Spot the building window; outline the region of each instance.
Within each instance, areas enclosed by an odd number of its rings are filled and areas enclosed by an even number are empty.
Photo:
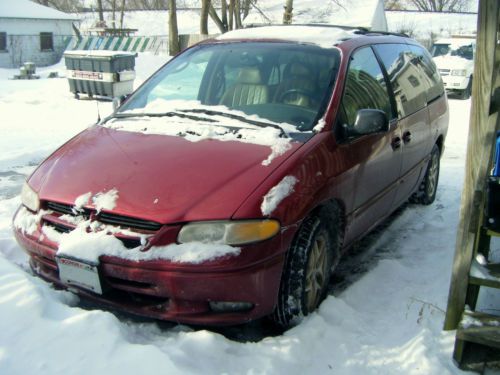
[[[41,32],[40,35],[40,47],[41,51],[53,51],[53,33],[47,32]]]
[[[0,32],[0,51],[7,51],[7,33],[5,32]]]

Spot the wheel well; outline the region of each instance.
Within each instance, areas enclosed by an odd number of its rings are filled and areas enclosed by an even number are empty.
[[[439,136],[437,140],[436,141],[436,145],[438,146],[440,153],[440,155],[442,155],[443,147],[443,136]]]
[[[322,203],[313,209],[310,215],[319,215],[322,211],[330,215],[337,215],[340,221],[339,225],[341,233],[342,240],[345,232],[346,219],[345,218],[345,206],[342,201],[336,199],[332,199]]]

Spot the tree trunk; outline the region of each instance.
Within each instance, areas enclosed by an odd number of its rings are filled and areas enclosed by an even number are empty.
[[[244,0],[243,11],[243,19],[244,19],[248,16],[250,8],[251,0]]]
[[[242,27],[241,15],[240,6],[240,0],[234,0],[234,5],[233,12],[234,10],[235,28],[237,29],[241,29]]]
[[[116,0],[112,0],[112,27],[115,28],[116,28]]]
[[[200,20],[200,34],[204,35],[208,35],[208,18],[209,10],[211,5],[211,1],[209,0],[202,0],[202,4]]]
[[[221,0],[221,19],[222,23],[224,26],[225,31],[228,31],[228,27],[227,8],[227,1],[225,0]]]
[[[124,14],[125,8],[125,0],[122,0],[121,5],[120,23],[120,28],[123,29]]]
[[[294,0],[286,0],[285,10],[283,16],[283,24],[291,24],[292,22],[293,1]]]
[[[222,21],[219,17],[215,9],[212,4],[210,4],[209,9],[209,14],[211,18],[217,26],[219,29],[221,33],[223,33],[227,32],[227,25],[224,25]]]
[[[235,4],[235,0],[230,0],[229,3],[229,17],[228,30],[232,30],[234,29],[233,25],[234,13]]]
[[[176,0],[169,0],[169,54],[172,56],[177,54],[180,50],[178,32],[176,12]]]
[[[104,21],[103,10],[102,4],[102,0],[97,0],[98,11],[99,17],[99,21],[102,22]]]

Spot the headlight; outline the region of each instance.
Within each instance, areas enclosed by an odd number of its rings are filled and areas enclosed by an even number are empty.
[[[466,76],[466,70],[462,69],[456,69],[458,70],[453,70],[451,71],[451,75],[456,76]]]
[[[22,204],[28,208],[30,210],[35,212],[39,210],[40,206],[40,202],[37,193],[31,188],[27,182],[25,182],[22,188],[21,194],[21,198]]]
[[[280,226],[279,222],[275,220],[249,220],[247,221],[223,221],[201,222],[187,224],[179,231],[178,240],[179,243],[195,242],[224,244],[231,245],[241,245],[265,240],[271,238],[279,232]]]

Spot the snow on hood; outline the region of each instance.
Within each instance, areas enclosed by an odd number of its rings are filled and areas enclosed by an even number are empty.
[[[116,214],[132,216],[161,223],[169,223],[195,220],[228,219],[257,186],[269,176],[282,160],[300,148],[303,143],[293,141],[284,145],[291,148],[268,167],[263,167],[261,163],[271,155],[270,147],[246,142],[225,142],[209,139],[194,142],[178,136],[147,134],[116,130],[101,126],[93,126],[74,138],[43,162],[30,178],[30,184],[38,193],[41,200],[58,202],[82,207],[109,210],[111,206]],[[137,126],[164,121],[163,127],[168,128],[172,118],[155,118],[150,121],[137,121],[133,118],[121,121],[114,124],[133,124]],[[238,129],[251,134],[267,134],[276,135],[274,128]],[[119,198],[114,200],[110,193],[105,204],[95,195],[99,192],[111,192],[114,188]]]
[[[458,56],[446,55],[442,56],[438,56],[433,58],[434,61],[437,67],[443,69],[443,68],[450,69],[458,69],[465,68],[473,63],[472,61]]]
[[[268,157],[262,161],[262,165],[266,166],[270,164],[273,159],[283,154],[291,148],[291,138],[283,138],[281,130],[271,125],[280,126],[285,133],[297,130],[294,125],[283,123],[279,124],[260,118],[255,115],[248,115],[240,111],[231,110],[224,106],[205,106],[196,101],[169,101],[162,99],[156,99],[143,108],[121,112],[125,114],[156,114],[197,109],[224,113],[230,115],[243,117],[253,121],[271,124],[267,127],[260,127],[241,120],[226,117],[222,115],[212,115],[208,118],[204,114],[188,113],[207,120],[195,121],[183,117],[184,111],[179,116],[169,117],[169,123],[165,125],[165,118],[157,117],[133,117],[125,119],[112,119],[104,124],[104,126],[116,130],[159,135],[180,136],[192,142],[197,142],[208,139],[213,139],[223,141],[235,141],[267,146],[271,148],[271,152]],[[238,127],[236,131],[227,127]],[[210,121],[216,121],[216,125]]]

